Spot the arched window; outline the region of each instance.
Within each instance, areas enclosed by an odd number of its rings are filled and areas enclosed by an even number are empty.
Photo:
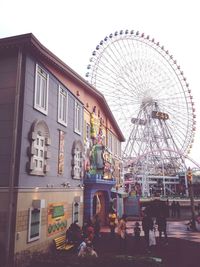
[[[49,144],[50,146],[50,136],[48,127],[46,123],[47,122],[37,120],[32,124],[30,132],[30,147],[28,152],[29,156],[28,170],[29,174],[34,175],[44,176],[49,170],[48,160],[50,157]]]
[[[83,146],[81,142],[82,141],[75,141],[72,148],[72,178],[75,179],[82,179],[83,175]]]

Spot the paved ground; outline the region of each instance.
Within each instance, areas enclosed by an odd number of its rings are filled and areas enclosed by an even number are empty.
[[[114,238],[111,238],[108,227],[103,227],[101,230],[101,235],[94,243],[94,247],[99,257],[98,259],[104,259],[109,260],[112,256],[119,257],[126,255],[136,257],[144,258],[152,257],[156,259],[161,262],[161,267],[200,267],[200,232],[192,232],[188,231],[186,225],[185,225],[187,221],[168,221],[168,244],[162,241],[157,238],[157,244],[149,250],[146,245],[145,240],[143,236],[143,232],[141,233],[142,237],[139,243],[136,242],[132,234],[134,222],[129,220],[128,225],[128,233],[125,251],[122,252],[119,247],[119,241],[117,233]],[[34,263],[29,267],[33,267],[72,266],[69,264],[69,259],[77,259],[77,250],[75,249],[68,253],[58,253],[48,254],[46,257],[50,263],[46,265],[47,264],[38,265],[38,262],[35,266]],[[95,261],[91,261],[89,265],[84,265],[84,267],[97,267]],[[141,265],[135,265],[135,263],[133,267],[141,267]],[[112,266],[112,262],[109,262],[109,266]],[[142,267],[148,267],[143,264]],[[102,267],[107,267],[107,265],[105,266],[99,265]],[[45,258],[42,254],[42,259]],[[62,262],[65,265],[61,265]],[[125,266],[119,266],[122,267],[127,267]],[[77,267],[80,265],[76,265]]]
[[[156,246],[152,248],[150,253],[147,252],[146,245],[145,241],[143,237],[143,232],[141,233],[142,237],[141,239],[140,246],[136,245],[132,234],[134,222],[128,222],[128,233],[127,248],[125,254],[132,255],[143,255],[155,257],[161,259],[164,267],[200,267],[200,232],[194,232],[188,231],[186,225],[187,221],[172,221],[168,222],[168,245],[166,245],[162,242],[159,242],[158,237]],[[119,243],[117,237],[117,235],[113,241],[110,237],[108,227],[103,227],[101,231],[102,235],[100,239],[96,242],[96,249],[99,255],[105,255],[109,253],[114,254],[120,254],[119,247]]]
[[[200,243],[200,232],[192,232],[187,230],[187,226],[185,225],[189,222],[185,220],[180,220],[182,221],[168,221],[167,224],[167,228],[168,236],[171,237],[178,238],[191,241],[198,242]],[[129,221],[127,224],[128,232],[130,235],[133,234],[133,227],[135,222],[133,221]],[[108,227],[104,227],[100,230],[105,233],[110,231]],[[142,237],[144,234],[142,230],[141,235]],[[158,232],[156,234],[158,237]],[[141,226],[141,221],[140,224]]]

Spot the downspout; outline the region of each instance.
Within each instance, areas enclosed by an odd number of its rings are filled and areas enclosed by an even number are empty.
[[[14,197],[15,189],[14,191],[15,183],[15,172],[16,162],[17,140],[18,134],[17,136],[18,126],[19,112],[20,90],[21,84],[22,62],[22,52],[21,48],[19,48],[18,53],[17,68],[16,83],[16,87],[14,105],[13,131],[12,139],[11,154],[10,172],[9,181],[9,186],[8,195],[9,197],[8,202],[9,200],[8,207],[8,214],[6,238],[6,256],[5,254],[6,260],[6,267],[12,267],[14,264],[13,259],[14,261],[14,249],[15,235],[15,231],[13,231],[13,222],[15,225],[15,220],[13,220],[13,214],[14,216],[16,207],[17,207],[15,202],[14,204]]]

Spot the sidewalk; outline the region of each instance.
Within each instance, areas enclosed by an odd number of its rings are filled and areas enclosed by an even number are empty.
[[[188,220],[186,220],[180,221],[180,220],[178,221],[168,221],[167,224],[167,229],[168,237],[170,237],[182,239],[186,240],[200,243],[200,232],[192,232],[187,230],[186,222],[187,224]],[[133,221],[129,221],[128,220],[127,225],[128,231],[127,229],[128,234],[133,234],[133,227],[135,222]],[[109,233],[109,229],[106,225],[106,227],[102,227],[101,231],[105,233]],[[144,234],[142,230],[141,232],[141,236],[144,236]],[[141,227],[141,221],[139,221]],[[156,234],[158,237],[158,232]],[[199,265],[200,267],[200,264]]]
[[[188,231],[185,225],[186,221],[176,221],[168,223],[168,245],[162,244],[157,237],[157,242],[156,246],[152,248],[149,254],[146,249],[146,245],[145,241],[143,237],[143,230],[141,233],[141,241],[139,246],[135,244],[134,236],[132,235],[134,222],[130,221],[128,224],[128,231],[127,246],[125,254],[129,255],[140,256],[155,257],[162,260],[163,267],[200,267],[200,232],[192,232]],[[102,236],[96,243],[95,248],[98,254],[104,256],[111,254],[115,255],[120,254],[119,247],[119,241],[116,234],[114,241],[110,238],[108,226],[101,229]]]

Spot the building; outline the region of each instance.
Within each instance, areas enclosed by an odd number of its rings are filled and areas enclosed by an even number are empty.
[[[47,249],[52,243],[52,239],[64,232],[73,221],[78,221],[82,226],[84,210],[97,208],[94,202],[98,200],[100,195],[104,194],[108,205],[110,195],[109,191],[112,186],[120,182],[120,174],[119,169],[120,155],[114,155],[111,149],[111,138],[116,138],[119,147],[124,138],[103,96],[76,73],[39,42],[32,34],[16,36],[0,39],[0,242],[1,252],[8,266],[13,266],[13,260],[21,266],[31,252],[39,249],[41,251]],[[87,154],[90,158],[90,149],[97,144],[101,144],[101,148],[96,146],[96,153],[99,148],[107,152],[103,154],[116,160],[108,166],[116,169],[105,171],[109,160],[105,158],[101,164],[103,172],[92,172],[92,166],[88,167]],[[96,143],[86,132],[94,126],[92,119],[96,115],[101,121],[104,134],[102,143]],[[83,192],[85,183],[86,208],[84,207]],[[107,208],[105,204],[103,210],[105,214]],[[92,216],[91,212],[85,215]],[[98,178],[102,179],[100,184]]]

